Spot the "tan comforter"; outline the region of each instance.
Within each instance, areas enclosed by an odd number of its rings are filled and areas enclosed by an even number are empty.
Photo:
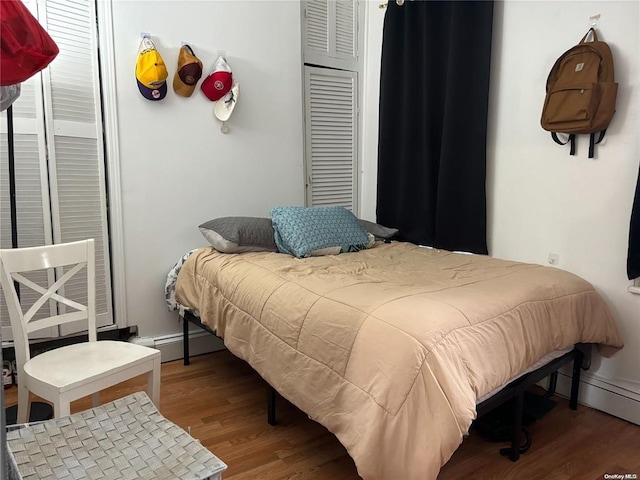
[[[230,351],[247,362],[285,397],[335,434],[347,449],[364,479],[433,479],[459,445],[475,417],[476,399],[500,386],[549,352],[581,342],[602,344],[601,351],[607,355],[623,345],[607,306],[589,283],[560,269],[417,247],[408,243],[391,243],[356,253],[301,259],[278,253],[221,254],[210,248],[200,249],[189,257],[178,276],[176,298],[182,305],[199,310],[202,320],[221,336]]]

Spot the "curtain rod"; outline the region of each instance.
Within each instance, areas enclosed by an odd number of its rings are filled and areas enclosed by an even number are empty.
[[[387,8],[387,6],[388,2],[385,2],[380,4],[377,6],[381,9]],[[404,4],[405,0],[395,0],[398,6],[402,6]]]

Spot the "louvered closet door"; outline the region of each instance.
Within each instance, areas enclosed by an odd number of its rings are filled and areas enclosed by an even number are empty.
[[[101,326],[113,324],[112,310],[108,234],[106,208],[106,191],[103,150],[95,5],[91,0],[39,0],[40,20],[59,47],[60,53],[43,74],[45,108],[47,119],[47,131],[54,243],[66,242],[94,238],[96,243],[96,295],[97,323]],[[79,276],[65,287],[65,294],[81,303],[86,301],[86,276]],[[76,329],[70,327],[60,332],[65,335]]]
[[[21,84],[21,95],[12,105],[14,130],[13,136],[16,194],[16,219],[18,247],[41,246],[52,242],[44,131],[40,77],[36,76]],[[12,231],[11,226],[9,174],[9,144],[7,120],[8,111],[0,113],[0,248],[12,248]],[[2,327],[2,339],[7,340],[11,339],[10,322],[4,294],[0,298],[0,320]],[[26,277],[38,284],[45,285],[53,278],[53,272],[38,271],[27,273]],[[40,296],[24,286],[20,293],[26,311]],[[57,335],[57,329],[45,329],[34,333],[33,337],[49,337]],[[36,317],[50,315],[56,312],[53,302],[40,310]]]
[[[356,62],[357,58],[357,32],[358,24],[357,20],[358,4],[357,0],[309,0],[303,4],[304,12],[303,24],[304,28],[303,36],[304,44],[305,63],[320,64],[326,64],[327,60],[336,60],[343,65]]]
[[[357,92],[357,74],[353,72],[327,69],[305,66],[305,121],[306,133],[305,137],[307,184],[307,206],[324,206],[335,205],[345,207],[357,213],[357,121],[356,108]]]
[[[306,41],[305,48],[305,53],[313,52],[326,55],[330,54],[329,41],[329,0],[308,0],[305,5],[304,18],[305,31],[303,36]]]
[[[335,40],[334,48],[336,57],[355,61],[357,53],[356,49],[357,21],[357,3],[352,0],[336,0],[335,5],[336,13],[335,17],[334,30],[331,35]]]

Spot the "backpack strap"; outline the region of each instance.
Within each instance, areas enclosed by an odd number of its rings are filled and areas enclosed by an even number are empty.
[[[590,28],[586,34],[584,35],[579,43],[582,44],[582,43],[586,43],[586,40],[591,32],[593,35],[593,42],[597,42],[599,41],[598,38],[596,31],[594,28]]]
[[[599,136],[596,142],[595,137],[595,133],[590,134],[589,153],[588,159],[589,158],[594,158],[594,150],[595,145],[600,143],[603,139],[606,133],[606,129],[599,133]]]
[[[575,143],[575,134],[569,134],[568,138],[566,142],[562,142],[558,137],[556,132],[551,132],[552,139],[558,144],[561,145],[565,145],[570,142],[570,155],[575,155],[576,150]]]

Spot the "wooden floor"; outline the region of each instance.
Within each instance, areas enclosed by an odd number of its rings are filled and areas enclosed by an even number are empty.
[[[272,427],[266,423],[267,385],[249,366],[225,350],[192,358],[192,364],[186,367],[179,361],[162,364],[161,414],[185,429],[191,427],[191,434],[228,465],[224,480],[259,479],[359,479],[354,463],[334,436],[286,401],[278,398],[278,426]],[[640,479],[640,427],[584,406],[571,412],[565,399],[555,398],[559,403],[549,414],[529,427],[533,437],[532,448],[515,463],[499,455],[498,449],[507,445],[485,441],[474,430],[441,471],[439,480],[479,479],[566,480],[604,480],[604,474],[636,474]],[[106,402],[144,388],[144,380],[139,378],[105,391],[101,394],[101,401]],[[17,403],[17,388],[5,390],[7,406]],[[90,408],[90,399],[72,403],[72,413]]]

